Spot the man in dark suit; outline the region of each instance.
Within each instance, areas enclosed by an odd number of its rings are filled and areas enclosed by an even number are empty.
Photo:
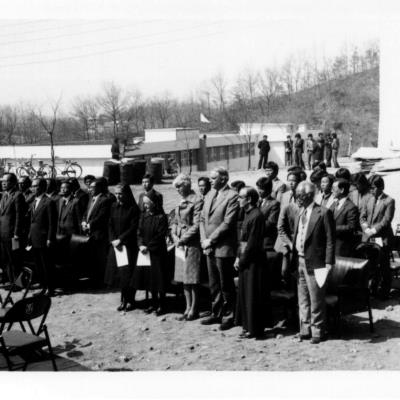
[[[55,238],[57,226],[57,220],[56,205],[46,194],[46,189],[47,185],[45,179],[41,178],[33,180],[32,189],[35,199],[31,205],[31,222],[28,239],[28,245],[32,246],[33,255],[35,263],[37,276],[42,287],[47,289],[50,295],[54,295],[54,264],[52,258],[51,248],[55,243]]]
[[[332,194],[335,200],[335,202],[330,206],[335,222],[336,241],[335,250],[335,255],[343,257],[351,257],[357,244],[356,237],[357,229],[359,222],[359,214],[358,209],[348,197],[350,187],[350,183],[344,179],[337,179],[332,186]]]
[[[163,204],[163,198],[162,194],[155,190],[154,187],[154,179],[152,175],[148,174],[147,174],[143,176],[142,180],[142,184],[144,191],[139,194],[139,196],[138,205],[141,212],[144,212],[143,199],[143,198],[146,194],[153,193],[155,197],[157,197],[158,201],[162,208]]]
[[[259,159],[258,169],[265,168],[268,161],[268,155],[270,150],[270,146],[267,135],[264,135],[263,138],[258,144],[260,158]]]
[[[328,274],[335,261],[335,231],[333,217],[331,211],[314,203],[315,185],[309,182],[301,182],[296,189],[296,195],[300,211],[295,223],[293,245],[293,266],[297,268],[298,274],[298,292],[300,327],[299,339],[311,339],[311,343],[316,344],[325,339],[326,314],[325,293],[326,280],[318,283],[315,275],[316,271]]]
[[[91,277],[94,285],[98,288],[102,287],[104,278],[105,267],[108,244],[108,227],[110,208],[110,200],[104,193],[104,188],[101,180],[97,179],[90,184],[90,190],[91,200],[88,205],[81,224],[83,232],[91,236],[92,240],[93,255],[92,262],[90,267],[91,271]]]
[[[212,315],[201,322],[205,325],[219,323],[221,331],[233,327],[236,293],[233,273],[237,247],[237,233],[236,228],[239,206],[237,193],[229,188],[228,184],[229,176],[228,171],[221,166],[211,171],[210,176],[212,190],[206,195],[202,212],[200,218],[200,228],[201,244],[204,252],[207,256],[207,262],[209,278],[209,284],[212,303]]]
[[[13,282],[20,272],[22,267],[21,262],[21,258],[24,228],[24,218],[26,214],[26,205],[24,197],[17,187],[18,182],[15,174],[9,173],[3,176],[2,184],[3,194],[0,204],[0,236],[1,250],[3,261],[6,271],[3,272],[3,281],[6,282],[5,272],[9,281]]]
[[[79,181],[75,178],[71,178],[69,181],[71,185],[71,189],[73,196],[76,200],[77,205],[77,209],[80,223],[82,222],[84,214],[87,208],[89,201],[89,194],[81,188]]]
[[[385,186],[383,178],[378,175],[374,175],[370,180],[372,196],[364,206],[361,212],[360,219],[360,224],[363,231],[362,241],[372,241],[381,246],[380,271],[381,286],[378,295],[383,298],[387,298],[389,294],[391,286],[390,252],[391,240],[393,237],[392,222],[394,215],[396,201],[383,192]],[[376,287],[375,287],[373,289],[376,293]]]
[[[69,237],[73,234],[78,234],[80,231],[80,224],[78,212],[77,207],[77,200],[73,197],[71,189],[71,185],[68,181],[62,183],[60,193],[62,197],[59,200],[57,206],[58,215],[57,234],[62,235]]]

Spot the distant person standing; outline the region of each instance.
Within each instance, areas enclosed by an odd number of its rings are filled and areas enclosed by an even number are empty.
[[[120,149],[119,140],[118,138],[114,138],[111,148],[112,159],[119,160],[120,158]]]
[[[324,159],[324,157],[325,141],[323,132],[320,132],[316,141],[317,147],[316,145],[316,150],[314,153],[314,162],[322,162]]]
[[[304,145],[304,141],[299,133],[298,132],[295,136],[294,147],[294,162],[296,166],[299,166],[304,169],[305,167],[303,159]]]
[[[325,156],[326,166],[330,168],[331,167],[332,153],[332,137],[330,133],[329,132],[326,136],[325,147]]]
[[[338,163],[338,156],[340,145],[340,143],[336,133],[332,133],[332,158],[333,166],[334,168],[338,168],[340,167]]]
[[[291,166],[293,163],[293,140],[292,140],[290,135],[287,135],[287,139],[285,142],[285,166]]]
[[[316,143],[314,139],[312,134],[308,134],[308,137],[306,142],[307,162],[307,167],[310,171],[312,168],[312,167],[314,159],[314,153],[316,149]]]
[[[259,160],[258,169],[265,168],[266,165],[268,161],[268,155],[270,150],[270,146],[267,135],[264,135],[262,140],[258,143],[258,147],[260,150],[260,156]]]

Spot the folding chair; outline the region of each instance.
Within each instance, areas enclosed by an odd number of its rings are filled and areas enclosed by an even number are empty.
[[[47,346],[50,356],[54,371],[57,371],[57,367],[46,324],[45,323],[51,304],[51,298],[43,293],[37,295],[19,300],[6,312],[1,321],[0,332],[0,340],[1,350],[6,360],[9,372],[16,368],[10,357],[18,355],[23,358],[25,362],[23,368],[24,372],[29,362],[29,354],[38,351],[44,356],[43,348]],[[12,326],[18,322],[21,326],[22,330],[11,330]],[[33,320],[38,320],[37,329],[34,328]],[[29,327],[29,332],[27,332],[24,326],[24,321]],[[8,326],[5,332],[6,324]]]
[[[4,310],[9,302],[12,306],[15,303],[12,297],[12,293],[16,291],[16,289],[23,291],[22,298],[23,299],[26,297],[31,287],[33,274],[32,270],[30,268],[24,267],[21,272],[17,278],[11,285],[8,292],[6,298],[5,296],[4,302],[0,294],[1,309],[0,307],[0,316],[4,314]]]

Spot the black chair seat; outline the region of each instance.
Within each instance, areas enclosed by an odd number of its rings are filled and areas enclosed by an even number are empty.
[[[36,346],[42,345],[46,345],[46,338],[38,336],[21,331],[10,330],[12,331],[6,331],[2,335],[9,352],[11,353],[14,348],[27,348],[33,345]]]

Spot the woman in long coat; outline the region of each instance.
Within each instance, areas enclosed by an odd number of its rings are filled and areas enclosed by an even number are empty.
[[[159,198],[152,192],[146,193],[143,197],[143,201],[144,213],[142,213],[139,221],[138,236],[138,240],[139,250],[144,254],[149,254],[150,258],[150,289],[152,297],[152,305],[146,311],[146,313],[154,312],[158,315],[164,314],[166,285],[166,271],[165,266],[167,258],[167,252],[166,237],[168,233],[168,219],[164,212]]]
[[[115,189],[116,202],[111,205],[109,225],[109,238],[111,245],[109,251],[105,276],[105,283],[109,286],[113,286],[117,283],[121,290],[121,303],[117,310],[121,311],[125,310],[130,312],[134,307],[135,292],[133,284],[133,272],[135,268],[138,253],[137,238],[137,231],[140,212],[139,208],[128,185],[118,185]],[[122,246],[126,246],[128,257],[128,266],[117,267],[115,253],[115,249],[120,250]]]
[[[269,304],[269,292],[267,278],[267,262],[264,250],[264,235],[265,223],[263,215],[257,207],[259,197],[257,191],[253,188],[246,187],[242,189],[239,194],[239,199],[240,205],[245,211],[245,215],[242,227],[242,231],[240,239],[239,256],[234,266],[239,270],[239,283],[236,316],[235,324],[240,326],[244,329],[240,335],[241,338],[252,338],[262,337],[267,323],[267,316],[270,315]]]
[[[201,211],[203,207],[203,201],[201,197],[196,195],[191,188],[191,180],[189,176],[181,173],[174,181],[173,184],[181,197],[180,204],[176,207],[174,218],[171,227],[171,232],[177,251],[183,251],[185,259],[178,263],[178,259],[176,259],[175,266],[175,275],[174,280],[183,283],[186,303],[186,307],[183,315],[178,319],[183,320],[193,320],[198,318],[198,292],[200,281],[201,251],[199,231],[199,220]]]

